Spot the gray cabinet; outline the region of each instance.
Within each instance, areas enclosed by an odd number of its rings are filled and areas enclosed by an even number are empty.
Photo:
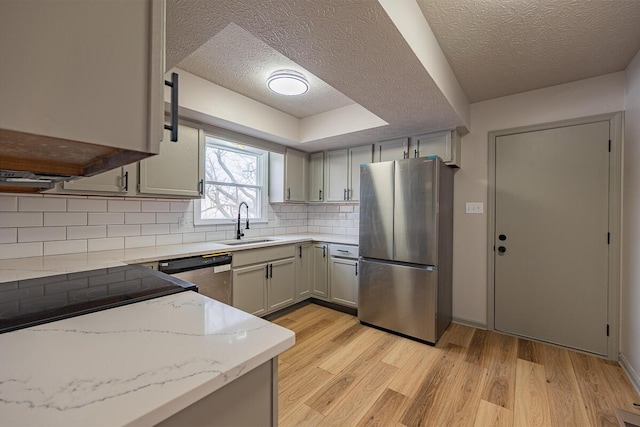
[[[136,195],[137,171],[137,164],[133,164],[118,168],[90,177],[82,178],[77,180],[59,183],[54,189],[46,191],[48,193],[80,194],[114,195],[125,196],[132,195]]]
[[[311,289],[313,265],[312,248],[311,243],[303,243],[297,245],[296,270],[296,300],[299,301],[303,300],[311,296]]]
[[[358,284],[358,246],[337,244],[331,244],[329,250],[330,254],[329,267],[329,275],[330,301],[342,305],[357,308]]]
[[[261,264],[252,266],[234,269],[232,275],[232,303],[234,307],[257,316],[261,316],[267,314],[267,288],[268,264]]]
[[[50,151],[47,163],[77,167],[81,170],[105,171],[145,157],[144,153],[158,153],[164,121],[164,60],[165,0],[64,2],[41,0],[0,2],[0,51],[2,55],[2,77],[0,85],[0,152],[6,155],[40,149],[40,154]],[[12,170],[12,164],[7,163],[5,167]]]
[[[408,158],[409,154],[409,142],[408,138],[401,138],[388,141],[379,142],[374,145],[374,162],[380,162],[398,160]]]
[[[170,142],[167,130],[164,139],[160,146],[160,151],[159,155],[142,160],[139,164],[139,194],[144,195],[172,196],[186,198],[201,198],[204,182],[204,130],[179,125],[179,138],[177,142]]]
[[[309,160],[309,182],[308,201],[313,202],[319,202],[324,201],[324,152],[310,153]]]
[[[267,289],[268,311],[274,311],[294,303],[296,296],[296,288],[295,283],[296,279],[295,264],[295,257],[270,263],[270,269],[269,278],[267,281]]]
[[[460,136],[456,130],[448,131],[416,136],[411,138],[411,157],[418,157],[439,156],[447,165],[454,166],[460,166],[460,156],[461,146]]]
[[[270,202],[305,202],[307,197],[307,177],[308,161],[307,154],[299,151],[287,148],[284,154],[274,153],[270,153],[269,158],[269,194]]]
[[[327,273],[328,275],[328,245],[325,243],[315,243],[312,245],[313,259],[313,263],[312,286],[311,293],[313,297],[326,300],[329,298]]]
[[[347,149],[327,151],[326,177],[325,181],[326,201],[355,201],[359,200],[360,180],[360,164],[372,163],[372,145],[365,145],[367,146],[354,147]]]

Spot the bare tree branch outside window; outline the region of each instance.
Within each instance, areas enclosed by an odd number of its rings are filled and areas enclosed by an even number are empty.
[[[249,218],[260,218],[260,211],[262,192],[260,180],[261,167],[260,154],[215,144],[214,140],[208,137],[205,152],[205,190],[204,198],[201,202],[201,219],[232,219],[237,215],[238,205],[243,201],[249,205]]]

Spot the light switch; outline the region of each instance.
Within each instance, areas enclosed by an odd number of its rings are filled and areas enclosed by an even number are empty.
[[[466,205],[466,213],[469,214],[482,214],[484,211],[484,206],[483,202],[467,202]]]

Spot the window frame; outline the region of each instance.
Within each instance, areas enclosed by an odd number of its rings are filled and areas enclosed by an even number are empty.
[[[251,218],[251,223],[268,223],[268,180],[269,174],[268,170],[269,164],[268,160],[269,156],[269,152],[265,150],[247,145],[242,143],[219,137],[214,134],[205,132],[204,152],[202,158],[202,166],[206,178],[206,151],[208,146],[216,146],[242,154],[249,153],[257,156],[258,162],[258,172],[257,177],[258,185],[254,186],[244,185],[239,185],[240,187],[259,188],[259,201],[260,217],[256,218]],[[196,199],[194,203],[194,225],[225,225],[237,223],[237,218],[214,219],[202,218],[201,213],[203,199]],[[206,195],[206,189],[207,181],[204,177],[204,192]]]

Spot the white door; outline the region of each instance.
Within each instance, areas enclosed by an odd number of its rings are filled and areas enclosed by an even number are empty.
[[[609,121],[605,121],[496,137],[495,258],[495,329],[506,332],[604,355],[607,354],[609,154]]]

